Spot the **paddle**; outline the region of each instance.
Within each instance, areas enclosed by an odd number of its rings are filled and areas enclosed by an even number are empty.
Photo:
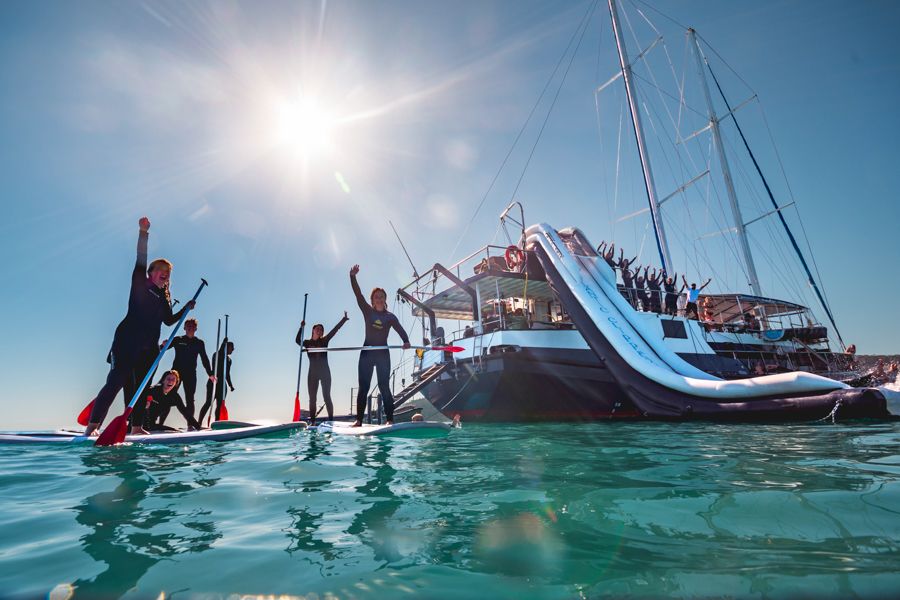
[[[297,384],[294,404],[293,421],[296,422],[301,420],[301,411],[299,393],[301,384],[302,362],[303,354],[301,345],[301,351],[298,363],[298,371]],[[300,332],[298,337],[302,345],[303,341],[307,308],[307,303],[308,293],[304,293],[304,297],[303,316],[302,316]]]
[[[216,376],[213,382],[212,395],[209,401],[209,407],[210,411],[207,415],[207,428],[209,428],[213,410],[212,403],[216,397],[216,393],[218,384],[218,354],[220,346],[221,332],[221,318],[219,318],[217,324],[217,337],[216,344],[212,362],[214,375]],[[204,403],[204,408],[207,406]]]
[[[123,414],[115,418],[111,422],[99,436],[95,442],[95,446],[106,446],[118,444],[123,442],[127,433],[128,419],[139,397],[158,366],[163,356],[170,346],[175,336],[181,328],[191,308],[186,308],[178,322],[172,331],[165,344],[140,384]],[[190,302],[195,303],[203,288],[208,285],[207,281],[201,278],[201,284]]]
[[[230,374],[230,370],[228,367],[228,358],[227,343],[223,349],[223,355],[222,359],[223,363],[223,368],[222,372],[224,380],[223,381],[222,393],[223,397],[219,412],[215,421],[224,420],[229,420],[228,412],[225,402],[228,390],[227,385],[228,375]],[[224,340],[228,340],[228,335],[229,315],[225,314],[225,331]]]
[[[327,348],[303,348],[302,352],[314,353],[323,352],[346,351],[373,350],[398,349],[402,349],[405,347],[398,345],[389,345],[385,346],[367,346],[349,347]],[[414,349],[441,351],[454,353],[464,351],[465,347],[455,346],[410,346],[406,349]]]

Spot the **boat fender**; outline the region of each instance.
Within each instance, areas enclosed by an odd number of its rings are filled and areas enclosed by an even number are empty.
[[[516,271],[525,263],[525,255],[523,250],[514,245],[507,246],[505,253],[505,257],[506,263],[510,271]]]

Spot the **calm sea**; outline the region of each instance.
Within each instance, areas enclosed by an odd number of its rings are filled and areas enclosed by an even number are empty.
[[[503,598],[686,597],[807,598],[896,597],[900,594],[900,424],[739,425],[621,424],[465,426],[441,440],[336,439],[304,432],[289,438],[170,448],[96,448],[0,447],[0,596],[63,597],[226,597],[234,595],[288,595],[312,598]]]

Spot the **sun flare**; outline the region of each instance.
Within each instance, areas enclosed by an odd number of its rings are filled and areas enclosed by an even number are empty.
[[[324,107],[317,97],[301,97],[293,100],[282,102],[277,108],[273,126],[273,139],[276,144],[286,150],[291,157],[307,160],[332,154],[335,148],[336,116]]]

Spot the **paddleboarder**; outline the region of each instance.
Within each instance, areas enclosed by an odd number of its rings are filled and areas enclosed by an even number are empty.
[[[185,404],[189,413],[193,417],[195,410],[195,395],[197,383],[197,359],[200,358],[209,380],[215,383],[216,379],[205,348],[204,341],[196,336],[198,327],[197,320],[189,317],[184,324],[185,335],[176,337],[170,347],[175,349],[175,356],[171,369],[179,373],[184,393]]]
[[[214,415],[218,421],[219,419],[222,405],[224,401],[225,390],[224,389],[226,383],[232,393],[235,389],[231,381],[230,374],[232,364],[232,360],[230,356],[234,350],[234,343],[225,337],[213,360],[215,364],[215,380],[219,382],[219,385],[215,386],[215,393],[216,405]],[[199,414],[198,421],[202,423],[205,416],[212,404],[213,396],[213,380],[211,378],[207,383],[206,396],[206,400]]]
[[[124,388],[126,403],[133,397],[138,387],[156,359],[159,352],[158,342],[162,323],[171,326],[179,321],[184,311],[192,309],[195,304],[192,299],[177,313],[173,313],[169,290],[172,267],[172,263],[164,259],[156,259],[147,265],[147,249],[149,236],[150,220],[143,216],[139,221],[139,231],[136,262],[132,274],[127,313],[116,329],[108,358],[111,368],[105,383],[96,396],[84,434],[91,435],[99,428],[116,396]]]
[[[387,310],[387,294],[383,288],[374,288],[370,295],[370,305],[364,298],[356,278],[360,269],[359,265],[354,265],[350,271],[351,286],[362,314],[365,326],[365,346],[386,346],[391,327],[397,332],[403,341],[403,349],[409,349],[410,343],[407,334],[395,315]],[[357,418],[353,426],[361,427],[368,394],[371,385],[372,371],[376,372],[377,380],[387,425],[393,424],[393,399],[389,385],[390,371],[390,352],[386,349],[361,351],[358,366]]]
[[[317,390],[321,383],[323,398],[329,421],[333,420],[333,405],[331,397],[331,374],[326,351],[317,353],[309,353],[308,389],[310,412],[309,424],[314,425],[316,420]],[[328,334],[324,334],[324,324],[315,324],[312,329],[312,337],[306,341],[302,339],[304,321],[295,339],[296,343],[305,348],[326,348],[333,337],[349,319],[346,310],[342,318]]]
[[[176,408],[184,417],[190,430],[197,430],[201,428],[199,422],[195,420],[177,391],[181,379],[177,370],[169,370],[164,373],[159,383],[149,388],[144,402],[139,399],[131,416],[131,435],[146,434],[156,431],[172,431],[173,429],[164,425],[171,408]]]

